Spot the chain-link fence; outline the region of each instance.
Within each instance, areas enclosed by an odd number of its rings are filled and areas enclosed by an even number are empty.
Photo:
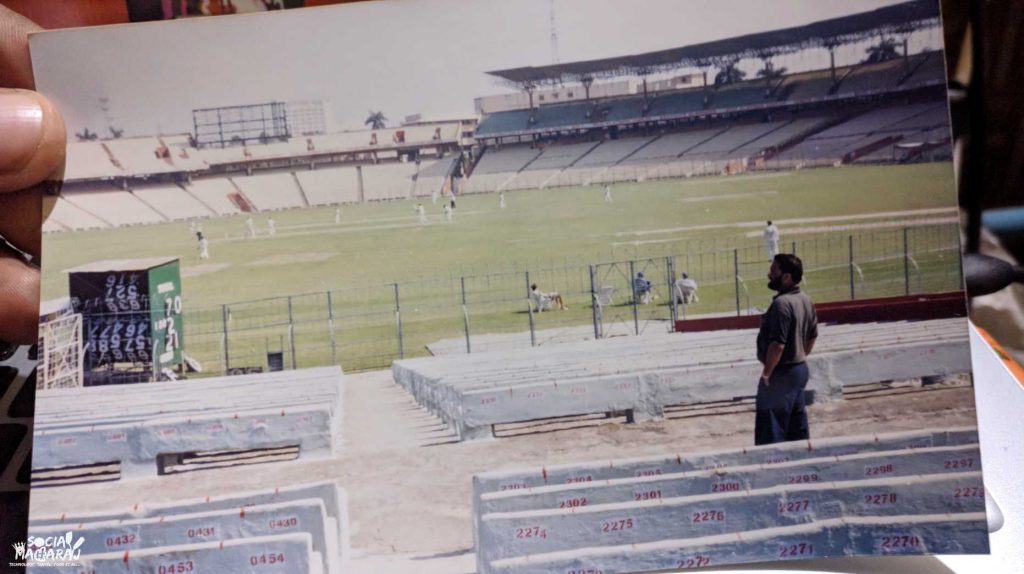
[[[199,363],[205,373],[218,374],[260,369],[287,369],[340,364],[348,371],[386,368],[397,358],[456,352],[480,352],[501,347],[543,345],[559,340],[578,340],[640,334],[654,330],[671,331],[674,320],[707,315],[760,313],[770,302],[773,293],[767,288],[768,252],[763,240],[748,237],[739,241],[707,240],[672,245],[674,252],[584,265],[531,263],[531,269],[427,278],[405,282],[241,302],[185,311],[183,344],[188,357]],[[805,265],[804,289],[818,302],[954,291],[963,289],[957,224],[889,229],[865,233],[790,240],[785,237],[778,250],[799,254]],[[699,284],[699,301],[683,306],[676,282],[684,271]]]

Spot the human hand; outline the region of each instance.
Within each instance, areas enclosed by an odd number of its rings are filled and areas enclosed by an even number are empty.
[[[42,200],[44,192],[57,195],[62,177],[65,154],[66,135],[63,120],[56,108],[42,96],[35,92],[28,47],[28,33],[40,30],[35,24],[0,5],[0,234],[7,242],[0,241],[0,342],[31,344],[37,340],[40,276],[38,262],[41,248]],[[19,251],[32,257],[33,263],[28,262]]]
[[[759,379],[759,384],[766,386],[766,387],[770,385],[770,376],[767,376],[762,374]]]

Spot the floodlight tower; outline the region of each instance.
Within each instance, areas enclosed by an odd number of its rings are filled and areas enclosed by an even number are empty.
[[[558,43],[556,19],[555,4],[555,0],[549,0],[550,16],[550,43],[552,62],[554,65],[559,63]]]

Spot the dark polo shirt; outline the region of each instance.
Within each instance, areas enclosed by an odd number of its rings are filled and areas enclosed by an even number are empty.
[[[774,342],[785,346],[779,365],[782,366],[803,363],[806,359],[806,349],[805,344],[808,340],[817,338],[817,320],[814,304],[807,295],[801,292],[798,285],[789,290],[781,292],[774,297],[771,305],[766,313],[762,315],[760,328],[757,339],[757,355],[760,362],[765,363],[769,344]]]

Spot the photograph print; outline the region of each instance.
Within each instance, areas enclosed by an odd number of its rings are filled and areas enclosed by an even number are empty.
[[[937,0],[630,0],[386,0],[337,6],[39,33],[30,42],[38,89],[63,110],[69,139],[64,190],[45,204],[43,303],[32,466],[30,536],[75,547],[72,565],[32,554],[33,573],[142,572],[610,574],[839,557],[988,553],[988,539],[962,269],[941,21]]]

